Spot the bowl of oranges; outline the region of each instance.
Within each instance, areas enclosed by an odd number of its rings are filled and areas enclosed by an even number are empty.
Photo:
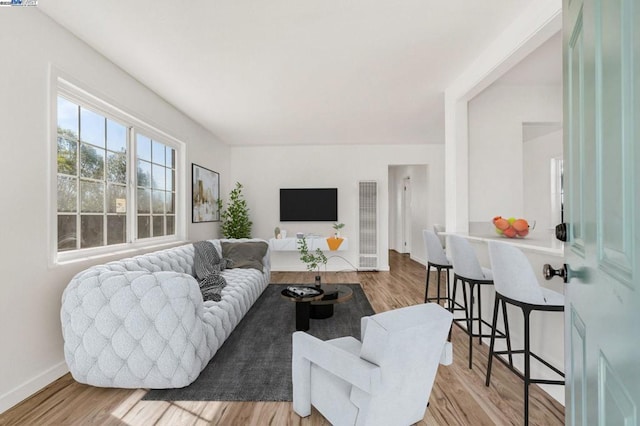
[[[497,216],[493,218],[492,222],[495,227],[496,233],[507,238],[514,238],[518,237],[523,238],[527,236],[532,228],[529,224],[527,220],[521,218],[517,219],[513,217],[508,218],[504,218],[500,216]]]

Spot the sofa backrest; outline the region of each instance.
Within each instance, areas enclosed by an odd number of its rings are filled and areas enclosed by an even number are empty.
[[[95,269],[126,272],[135,271],[157,272],[170,271],[182,273],[195,277],[194,261],[195,251],[193,244],[186,244],[184,245],[128,258],[122,259],[95,266],[77,274],[76,277],[80,278],[83,274],[88,273],[92,274]],[[216,239],[210,240],[221,255],[221,241],[241,242],[244,241],[265,241],[261,239]],[[263,261],[264,272],[270,271],[270,254],[268,249]]]
[[[145,271],[152,272],[171,271],[185,273],[194,276],[194,248],[192,244],[187,244],[181,246],[124,259],[113,261],[98,267],[119,271]]]

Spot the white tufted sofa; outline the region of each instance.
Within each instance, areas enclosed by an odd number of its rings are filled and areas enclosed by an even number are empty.
[[[74,276],[62,295],[61,316],[65,359],[75,381],[101,387],[136,388],[173,388],[186,386],[195,380],[269,283],[270,273],[269,250],[263,260],[265,270],[247,269],[226,269],[222,273],[227,282],[220,302],[204,301],[194,274],[194,246],[190,244],[92,267]],[[211,240],[220,254],[220,240]],[[243,239],[222,241],[264,241]]]

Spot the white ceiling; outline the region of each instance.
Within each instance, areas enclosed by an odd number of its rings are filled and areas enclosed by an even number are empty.
[[[208,129],[226,143],[235,145],[379,143],[404,144],[444,143],[444,90],[462,71],[518,15],[536,0],[404,0],[400,2],[373,0],[170,1],[162,0],[115,1],[111,0],[40,0],[38,8],[51,17],[165,99]]]

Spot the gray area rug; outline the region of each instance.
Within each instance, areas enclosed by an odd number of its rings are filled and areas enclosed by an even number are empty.
[[[286,285],[270,284],[266,289],[195,381],[185,388],[151,390],[144,396],[143,400],[189,401],[292,401],[291,366],[291,336],[295,329],[295,303],[281,297],[280,293]],[[350,335],[360,339],[360,317],[375,314],[371,306],[359,284],[349,284],[353,291],[353,298],[347,302],[335,305],[334,315],[326,319],[311,319],[308,333],[323,340]]]

